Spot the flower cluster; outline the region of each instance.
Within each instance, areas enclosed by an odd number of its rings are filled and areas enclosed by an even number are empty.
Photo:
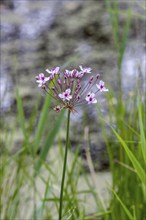
[[[40,87],[46,92],[51,95],[54,99],[58,101],[58,105],[54,107],[55,112],[60,112],[63,108],[67,108],[72,112],[76,111],[75,108],[77,106],[84,103],[91,104],[97,103],[97,100],[95,96],[97,92],[105,92],[109,90],[105,88],[104,83],[101,79],[98,83],[99,78],[99,74],[96,74],[96,76],[89,76],[89,80],[83,81],[83,79],[86,75],[90,75],[92,71],[92,69],[87,67],[83,68],[82,66],[79,66],[79,70],[75,69],[71,70],[65,70],[64,73],[61,72],[59,67],[54,68],[50,70],[46,68],[46,72],[49,74],[47,77],[42,73],[41,73],[37,76],[36,77],[36,82],[38,83],[38,87]],[[94,92],[93,91],[94,87],[96,88]]]

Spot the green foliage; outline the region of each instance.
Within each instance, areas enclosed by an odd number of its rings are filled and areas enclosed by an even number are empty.
[[[121,138],[115,130],[115,129],[112,128],[113,131],[117,138],[120,142],[124,149],[128,157],[133,165],[133,168],[134,166],[136,172],[142,183],[146,186],[145,170],[143,169],[141,164],[138,161],[132,152],[129,148],[125,141]],[[142,148],[145,148],[146,146],[143,145]]]
[[[36,161],[36,167],[35,165],[36,172],[38,172],[41,166],[43,160],[44,161],[46,159],[47,155],[48,152],[50,147],[51,147],[54,142],[56,136],[61,125],[61,123],[63,119],[64,115],[64,111],[62,111],[58,116],[58,117],[53,126],[50,130],[50,131],[47,136],[42,150],[40,154],[40,158],[39,156],[37,163]]]
[[[113,136],[113,140],[110,145],[111,146],[107,145],[109,151],[111,156],[110,161],[112,167],[113,181],[113,192],[117,199],[113,198],[110,206],[112,210],[110,219],[115,219],[121,216],[121,219],[126,219],[128,214],[128,219],[145,219],[145,213],[144,209],[146,201],[145,199],[146,181],[146,176],[145,169],[146,171],[145,154],[146,146],[144,132],[145,128],[143,123],[144,119],[144,115],[142,109],[144,109],[144,103],[138,97],[138,106],[129,112],[125,112],[126,106],[128,106],[128,99],[127,103],[122,102],[124,113],[120,115],[120,119],[116,120],[115,128],[110,126],[117,140]],[[114,111],[117,111],[116,106]]]
[[[26,129],[26,122],[24,114],[23,103],[22,105],[22,100],[19,94],[18,88],[17,87],[16,92],[17,107],[18,115],[18,117],[21,129],[25,140],[27,141],[28,137]]]
[[[115,191],[113,191],[114,194],[117,200],[118,201],[119,201],[124,211],[128,218],[128,219],[133,220],[135,219],[129,211],[127,207],[125,205],[121,200]]]
[[[46,123],[45,123],[48,119],[48,112],[51,102],[51,98],[48,94],[45,99],[45,100],[40,116],[39,120],[35,133],[35,138],[34,151],[36,152],[39,146],[39,144],[41,140],[42,134],[45,128]]]

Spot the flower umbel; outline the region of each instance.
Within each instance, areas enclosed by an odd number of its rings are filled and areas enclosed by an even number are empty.
[[[77,111],[75,110],[76,106],[86,103],[87,104],[92,104],[97,103],[97,99],[95,97],[96,93],[100,91],[101,92],[106,92],[109,90],[104,86],[104,82],[102,80],[97,83],[99,78],[99,74],[93,75],[91,77],[92,69],[90,69],[92,68],[79,66],[79,70],[75,69],[71,70],[66,70],[62,73],[61,71],[60,73],[60,67],[57,67],[50,70],[46,68],[46,72],[50,75],[46,77],[43,73],[41,73],[37,76],[36,77],[36,82],[38,83],[38,87],[40,87],[46,92],[52,96],[57,102],[57,106],[53,107],[56,112],[60,112],[63,108],[66,108],[73,112]],[[84,77],[85,75],[89,76],[90,75],[89,79],[85,82]],[[96,83],[96,88],[95,86]]]

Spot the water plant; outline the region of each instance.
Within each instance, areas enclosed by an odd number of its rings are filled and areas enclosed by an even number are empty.
[[[47,73],[49,73],[49,76],[45,77],[44,73],[40,73],[36,78],[36,82],[38,83],[38,87],[42,89],[53,98],[57,101],[57,105],[53,108],[56,112],[60,112],[63,108],[68,110],[67,122],[66,137],[66,142],[64,160],[63,170],[62,177],[60,195],[59,218],[59,220],[63,219],[62,218],[63,193],[66,169],[67,160],[67,156],[69,145],[69,140],[70,118],[70,113],[75,113],[77,112],[76,107],[79,105],[85,104],[85,103],[89,104],[93,104],[97,103],[97,99],[95,97],[96,93],[99,92],[107,92],[108,90],[105,86],[103,81],[101,79],[98,84],[99,74],[96,74],[96,76],[90,76],[84,83],[83,79],[86,75],[90,75],[92,70],[91,68],[87,67],[83,68],[82,66],[79,66],[80,70],[75,69],[71,70],[65,70],[62,74],[59,67],[54,68],[50,70],[46,69]],[[93,87],[96,85],[96,88]]]
[[[62,219],[75,220],[120,220],[146,220],[146,214],[145,210],[146,204],[146,176],[145,172],[146,168],[146,136],[145,99],[146,91],[138,92],[141,87],[133,89],[132,93],[128,93],[125,100],[122,91],[122,74],[121,69],[127,43],[133,38],[134,21],[136,21],[137,38],[139,38],[139,28],[145,18],[142,14],[142,6],[145,11],[144,1],[123,2],[116,0],[111,1],[105,0],[107,10],[111,24],[112,32],[112,41],[116,54],[116,63],[117,71],[109,83],[114,83],[118,86],[110,88],[110,93],[106,93],[108,109],[108,116],[104,117],[98,107],[98,119],[101,119],[100,129],[106,143],[110,166],[110,172],[107,173],[112,177],[112,186],[108,188],[111,193],[107,205],[105,209],[100,209],[100,204],[97,189],[101,184],[96,182],[96,177],[103,173],[95,173],[93,164],[90,152],[88,152],[87,163],[89,167],[90,173],[86,173],[82,167],[83,162],[78,154],[78,149],[75,153],[69,152],[70,143],[66,143],[68,163],[65,164],[64,183],[62,181],[62,207],[60,211]],[[90,77],[92,71],[88,70],[82,78],[77,79],[71,78],[75,73],[71,71],[66,71],[68,76],[65,83],[63,82],[65,71],[62,74],[59,67],[52,70],[47,69],[47,77],[40,73],[37,78],[38,84],[40,88],[46,95],[43,104],[42,97],[37,94],[38,98],[29,116],[25,107],[26,101],[23,97],[19,88],[17,89],[16,98],[17,111],[12,126],[6,114],[1,119],[2,130],[1,135],[1,167],[0,174],[1,190],[0,188],[1,196],[0,206],[1,212],[1,219],[15,220],[19,219],[52,220],[57,219],[60,199],[59,192],[61,193],[60,186],[60,173],[62,165],[65,160],[64,151],[64,141],[60,137],[61,129],[65,120],[64,114],[67,110],[68,119],[67,126],[70,121],[71,114],[78,114],[77,109],[78,105],[86,104],[88,105],[93,104],[98,105],[98,101],[96,98],[96,91],[104,86],[102,80],[99,84],[95,75],[92,83],[93,87],[89,87],[78,100],[73,98],[74,90],[78,80],[80,80],[83,88],[87,88],[85,83],[91,79],[84,81],[84,78]],[[65,67],[69,65],[79,65],[74,62],[79,59],[75,53],[75,59],[68,55],[67,61],[72,60],[68,63],[60,63]],[[58,112],[52,120],[51,101],[53,101],[54,107],[54,111]],[[41,66],[46,65],[43,54],[41,57]],[[95,207],[93,213],[88,205],[89,201]],[[20,59],[14,59],[12,63],[16,66]],[[17,132],[20,140],[16,143],[15,136]],[[71,88],[67,86],[67,81],[71,83],[70,79],[75,81],[70,84]],[[85,68],[81,67],[75,71],[82,72]],[[59,96],[55,97],[56,87],[60,90],[56,91]],[[38,183],[38,182],[43,183],[43,190]],[[134,3],[137,5],[136,10],[132,7]],[[45,48],[49,42],[45,40]],[[14,111],[10,108],[9,115]],[[52,150],[55,155],[52,159]],[[29,67],[30,74],[32,75],[32,71]],[[85,140],[86,145],[90,140]],[[140,40],[141,46],[144,40]],[[37,67],[38,63],[32,63]],[[112,68],[109,64],[108,69]],[[84,189],[83,184],[87,185]],[[55,64],[50,62],[51,66]],[[48,130],[48,121],[50,128]],[[18,87],[21,85],[17,82]],[[81,188],[77,187],[81,184]],[[34,72],[41,72],[37,70]],[[61,90],[61,83],[63,86]]]

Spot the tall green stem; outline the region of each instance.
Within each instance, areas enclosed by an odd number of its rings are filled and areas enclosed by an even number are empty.
[[[60,196],[60,200],[59,215],[59,220],[61,220],[62,216],[62,211],[63,195],[64,186],[65,174],[66,170],[67,156],[69,144],[69,133],[70,117],[70,111],[68,110],[67,126],[66,135],[66,144],[65,151],[64,162],[63,169],[62,178],[61,187]]]

